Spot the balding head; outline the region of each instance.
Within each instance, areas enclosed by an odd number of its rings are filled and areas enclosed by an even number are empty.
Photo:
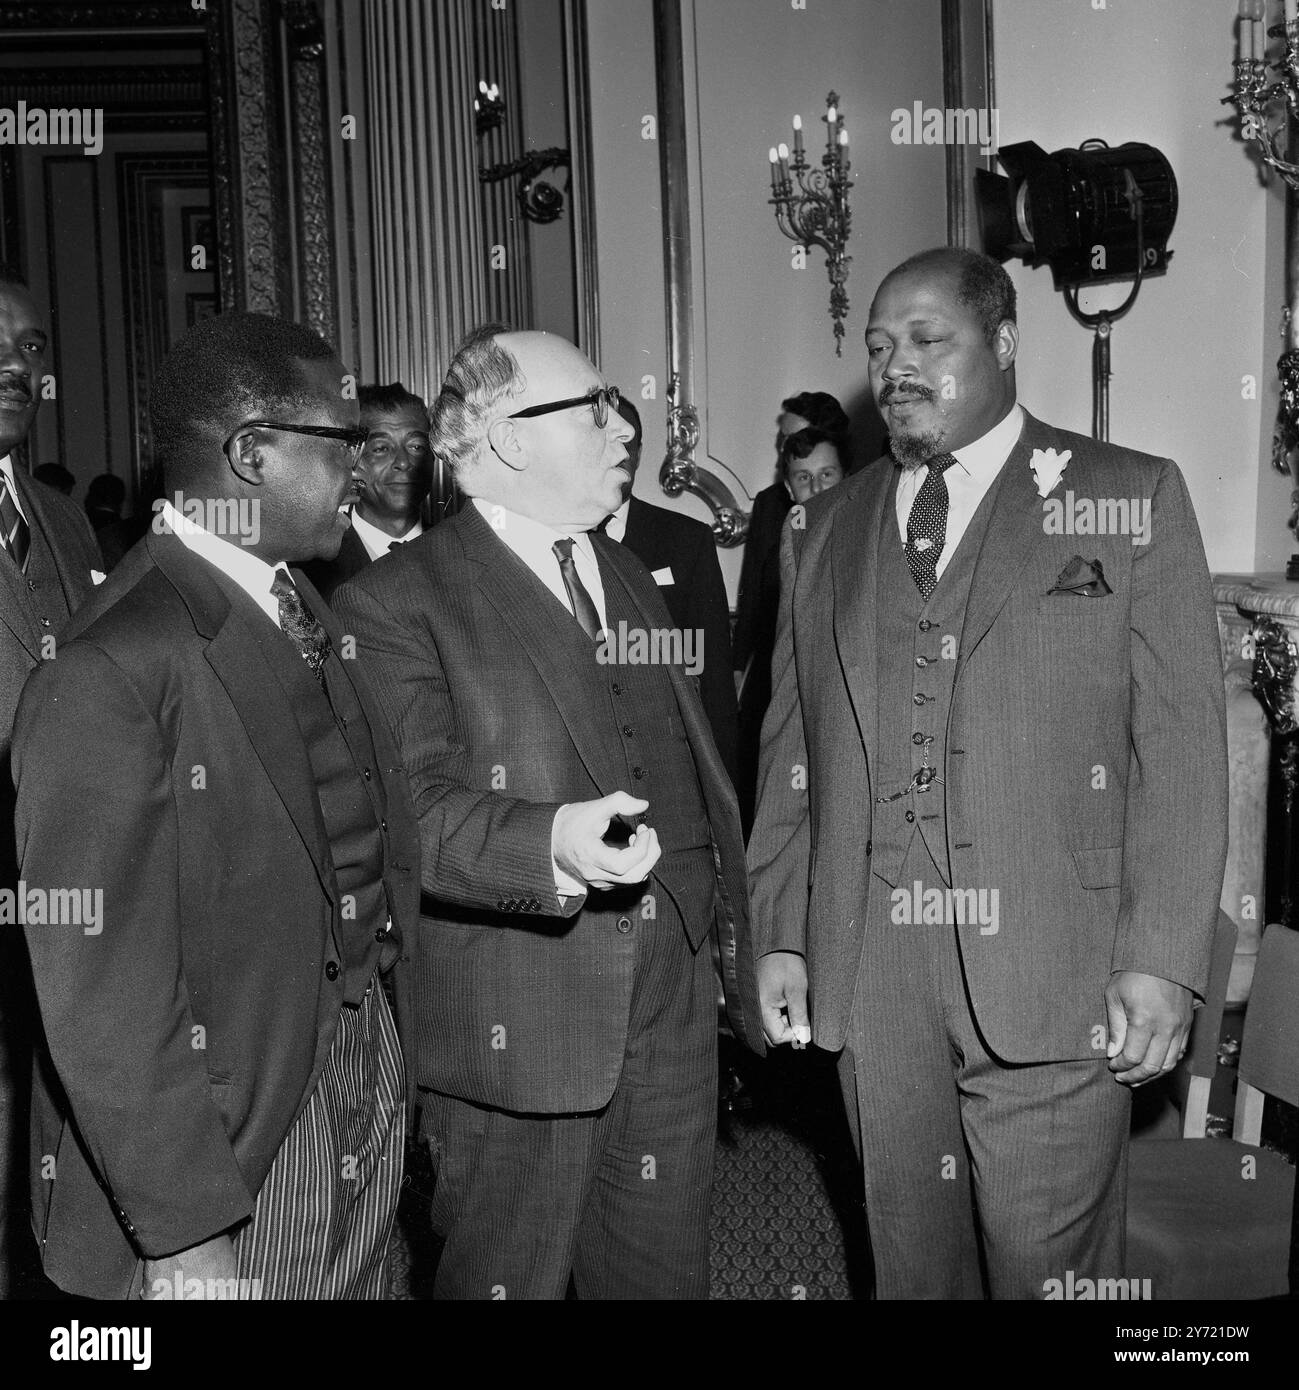
[[[512,331],[496,325],[472,333],[455,355],[432,413],[431,444],[455,469],[457,480],[464,491],[563,530],[589,530],[618,507],[629,481],[625,446],[633,430],[616,410],[609,410],[602,425],[595,421],[605,402],[585,400],[607,387],[602,375],[575,345],[557,335],[534,331]]]

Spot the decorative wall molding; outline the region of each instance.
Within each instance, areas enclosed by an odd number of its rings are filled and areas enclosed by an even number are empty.
[[[594,177],[591,149],[590,109],[590,76],[587,49],[586,0],[562,0],[567,86],[567,122],[569,134],[570,168],[575,193],[570,202],[572,209],[577,309],[578,345],[592,362],[600,363],[599,299],[596,252]]]
[[[368,142],[374,306],[372,368],[380,381],[398,380],[431,401],[459,340],[473,326],[488,319],[487,253],[479,193],[473,107],[476,80],[470,6],[431,6],[420,0],[363,0],[367,67],[365,127]]]
[[[151,267],[162,255],[150,214],[151,192],[154,185],[210,190],[210,166],[207,158],[181,154],[126,154],[116,160],[118,218],[125,333],[129,348],[126,357],[129,384],[128,403],[133,451],[132,461],[137,497],[143,497],[144,466],[151,453],[147,408],[148,384],[167,350],[165,324],[159,321],[160,304],[150,298],[155,289]]]
[[[337,304],[335,298],[335,255],[331,179],[325,144],[327,138],[323,65],[324,42],[320,15],[313,0],[285,0],[284,13],[289,53],[290,91],[290,183],[295,192],[290,211],[296,213],[295,243],[299,291],[298,316],[332,345],[338,342]]]
[[[56,66],[0,68],[0,105],[13,106],[21,99],[30,106],[103,108],[107,125],[152,123],[166,115],[190,114],[194,119],[205,120],[207,95],[205,73],[201,63],[151,66],[146,64],[119,67]]]
[[[654,0],[654,21],[667,318],[668,441],[666,455],[659,471],[660,484],[670,497],[688,491],[702,498],[714,512],[713,534],[721,546],[740,544],[747,532],[748,517],[725,482],[695,460],[700,433],[698,411],[694,391],[694,313],[685,99],[686,82],[683,49],[680,0]]]
[[[276,88],[271,52],[273,35],[270,0],[230,0],[209,13],[213,180],[217,231],[221,310],[250,310],[279,315],[289,302],[278,267],[288,265],[284,198],[279,195],[282,152],[278,139],[279,123],[269,101]]]
[[[991,0],[942,0],[943,85],[945,106],[950,109],[985,108],[995,111],[995,85],[993,67],[993,21]],[[981,156],[976,146],[957,141],[946,144],[947,244],[982,250],[972,195],[974,169],[981,166],[992,169],[996,156]]]
[[[57,34],[68,29],[123,30],[138,31],[145,28],[192,29],[200,16],[188,0],[156,0],[152,3],[140,3],[136,0],[99,0],[95,3],[60,3],[56,0],[40,0],[40,3],[0,3],[0,28],[7,30],[49,31]]]

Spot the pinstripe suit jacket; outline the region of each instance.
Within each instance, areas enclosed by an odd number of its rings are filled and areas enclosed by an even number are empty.
[[[556,1113],[594,1110],[609,1100],[621,1072],[631,992],[631,954],[613,924],[642,895],[640,888],[559,902],[553,876],[550,833],[558,806],[619,790],[617,743],[610,710],[591,703],[547,639],[556,601],[472,505],[340,588],[334,600],[390,720],[409,773],[420,825],[424,888],[416,995],[418,1084],[513,1111]],[[728,1013],[737,1035],[762,1051],[738,809],[692,679],[668,667],[711,821],[718,890],[715,914]],[[648,628],[672,625],[649,573],[632,552],[596,533],[592,538],[606,582],[622,582]]]
[[[946,736],[943,772],[954,884],[999,890],[999,928],[994,936],[961,926],[962,955],[975,1016],[993,1051],[1009,1062],[1097,1057],[1095,1027],[1106,1020],[1101,996],[1112,971],[1139,970],[1203,992],[1225,861],[1227,806],[1224,694],[1215,614],[1202,544],[1182,477],[1174,464],[1049,427],[1026,414],[1024,431],[1009,459],[971,582]],[[862,541],[879,535],[892,464],[883,460],[808,504],[802,527],[787,525],[782,542],[782,591],[771,705],[764,726],[758,810],[749,848],[756,949],[801,951],[807,959],[814,1040],[826,1049],[842,1048],[853,999],[869,893],[888,890],[869,870],[877,696],[875,679],[876,563]],[[1072,452],[1054,498],[1133,499],[1150,506],[1149,543],[1134,545],[1132,535],[1051,534],[1029,463],[1036,449]],[[1073,556],[1100,561],[1112,594],[1088,598],[1049,592]]]
[[[75,926],[29,926],[26,931],[47,1044],[33,1096],[33,1206],[46,1272],[63,1289],[89,1297],[125,1298],[138,1255],[158,1257],[208,1239],[245,1219],[289,1128],[309,1099],[333,1042],[343,998],[340,937],[343,908],[304,737],[264,646],[285,641],[233,584],[171,534],[151,534],[132,550],[72,620],[56,661],[44,663],[25,688],[14,733],[18,844],[24,878],[32,885],[103,889],[101,931],[89,934]],[[409,792],[391,740],[355,662],[342,661],[372,728],[389,830],[386,884],[394,925],[407,947],[414,936],[418,850]],[[327,608],[297,573],[300,589],[340,649],[341,634]],[[398,1022],[408,1018],[405,960],[397,978]]]

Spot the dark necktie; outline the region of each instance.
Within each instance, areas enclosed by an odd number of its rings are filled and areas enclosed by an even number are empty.
[[[905,552],[908,565],[923,600],[928,601],[937,584],[936,565],[944,549],[949,505],[949,494],[944,474],[956,461],[952,454],[940,454],[928,461],[928,475],[915,496],[908,519]]]
[[[594,641],[600,638],[601,626],[597,610],[589,593],[580,580],[572,555],[574,540],[569,536],[555,542],[552,549],[559,563],[562,578],[577,620],[589,637]]]
[[[25,571],[30,545],[30,530],[17,506],[6,474],[0,470],[0,542],[21,571]]]
[[[298,649],[312,672],[324,688],[323,665],[332,648],[329,635],[307,607],[286,569],[276,569],[271,591],[278,599],[281,628]]]

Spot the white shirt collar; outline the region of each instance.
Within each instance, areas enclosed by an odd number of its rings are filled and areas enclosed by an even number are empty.
[[[608,518],[604,528],[604,534],[610,539],[620,543],[624,541],[628,518],[631,496]]]
[[[476,497],[471,501],[496,534],[532,571],[571,613],[571,607],[553,548],[555,541],[566,536],[574,540],[573,556],[578,575],[594,602],[603,628],[607,625],[603,583],[589,531],[559,530],[537,520],[513,512],[499,504]]]
[[[404,543],[416,538],[424,532],[424,525],[419,520],[405,533],[399,537],[393,537],[366,520],[354,506],[351,515],[351,523],[353,527],[372,561],[386,555],[394,542]]]
[[[159,532],[172,531],[188,549],[218,569],[245,591],[276,625],[280,627],[278,598],[271,592],[276,570],[285,566],[284,562],[273,566],[264,561],[247,549],[211,532],[178,512],[169,501],[164,501],[154,525]]]
[[[972,477],[981,476],[989,480],[997,474],[1005,463],[1018,440],[1023,428],[1024,414],[1022,407],[1016,402],[1008,414],[981,437],[952,453],[959,466]]]
[[[594,563],[594,552],[588,531],[556,529],[547,524],[511,511],[503,506],[475,496],[473,503],[503,541],[522,558],[527,558],[526,553],[543,554],[547,564],[555,564],[552,546],[557,539],[571,537],[575,542],[575,552],[585,555]]]

